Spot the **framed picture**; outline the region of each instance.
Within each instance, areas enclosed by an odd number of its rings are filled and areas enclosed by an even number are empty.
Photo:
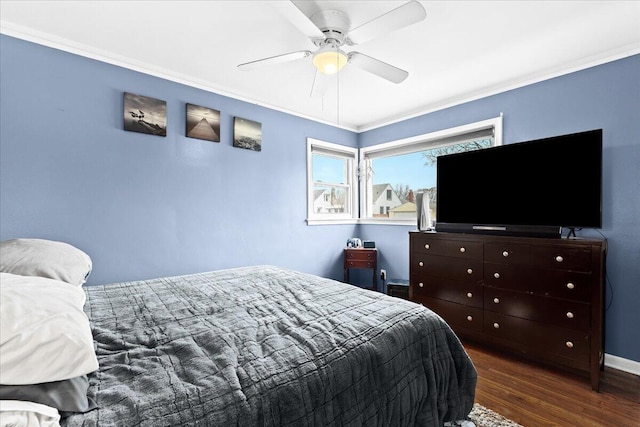
[[[234,132],[233,145],[236,147],[248,149],[255,151],[261,151],[262,139],[262,134],[261,123],[237,117],[234,117]]]
[[[220,111],[186,103],[186,136],[192,138],[200,139],[215,142],[220,142]]]
[[[166,136],[166,127],[167,123],[166,108],[166,102],[162,100],[124,92],[124,130],[162,136]]]

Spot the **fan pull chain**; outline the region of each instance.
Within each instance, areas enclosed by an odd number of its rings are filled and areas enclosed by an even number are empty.
[[[336,87],[337,95],[336,99],[337,107],[337,113],[336,123],[338,127],[340,124],[339,118],[340,114],[340,72],[339,74],[338,72],[336,81],[337,83],[337,89]]]

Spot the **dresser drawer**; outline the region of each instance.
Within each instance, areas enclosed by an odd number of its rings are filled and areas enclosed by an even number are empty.
[[[592,273],[572,271],[536,269],[532,269],[531,276],[533,282],[531,288],[534,293],[560,298],[586,302],[590,302],[592,297],[592,283],[594,280]]]
[[[371,250],[363,249],[347,249],[346,252],[346,261],[373,261],[376,257],[376,252]]]
[[[414,298],[422,296],[430,297],[451,302],[483,308],[483,288],[480,284],[443,278],[426,277],[413,280],[411,284],[413,291]]]
[[[500,340],[501,343],[507,347],[513,348],[525,353],[538,355],[544,358],[560,358],[570,361],[569,365],[576,369],[588,370],[590,361],[590,333],[557,327],[552,329],[547,325],[532,321],[489,311],[484,311],[483,332]]]
[[[531,265],[532,249],[530,245],[519,244],[506,241],[503,243],[489,243],[485,244],[485,261],[507,264],[518,265]]]
[[[463,281],[470,283],[478,283],[482,281],[483,277],[483,262],[480,260],[470,260],[449,257],[437,256],[429,256],[422,254],[414,254],[411,258],[410,267],[413,277],[417,280],[428,277],[437,277]]]
[[[487,287],[484,291],[484,309],[555,326],[583,331],[590,331],[590,305],[586,303],[534,295],[525,293]]]
[[[583,247],[565,245],[561,246],[559,245],[554,247],[548,246],[540,246],[532,248],[532,259],[533,265],[540,267],[567,270],[588,272],[592,271],[592,256],[590,247]]]
[[[375,261],[357,260],[347,260],[346,263],[345,267],[350,268],[374,268],[375,263],[373,262]]]
[[[587,302],[591,300],[591,285],[592,277],[591,273],[537,268],[529,266],[522,266],[487,262],[484,266],[484,282],[486,286],[521,291],[538,295],[555,297]]]
[[[412,253],[421,253],[425,254],[470,259],[483,260],[483,244],[479,242],[461,240],[439,239],[432,234],[425,233],[413,236],[411,240],[411,249]]]
[[[414,301],[422,304],[438,314],[457,332],[461,330],[467,330],[481,333],[483,325],[483,312],[481,308],[468,306],[445,301],[434,298],[423,296],[418,297],[414,297]]]

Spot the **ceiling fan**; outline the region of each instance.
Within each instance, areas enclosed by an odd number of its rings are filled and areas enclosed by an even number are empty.
[[[405,80],[408,76],[408,72],[392,65],[359,52],[352,51],[347,53],[342,50],[343,45],[353,46],[420,21],[426,18],[426,12],[421,4],[417,1],[410,1],[353,29],[348,16],[343,12],[335,10],[324,10],[307,17],[299,6],[302,1],[298,0],[292,0],[288,2],[282,2],[283,11],[288,19],[300,30],[309,37],[317,48],[314,52],[307,50],[298,51],[251,61],[237,65],[241,69],[251,69],[259,66],[287,62],[312,56],[312,62],[318,71],[327,75],[336,74],[348,63],[396,84]]]

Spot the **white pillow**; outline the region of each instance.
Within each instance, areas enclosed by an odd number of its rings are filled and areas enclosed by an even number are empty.
[[[0,272],[29,276],[35,276],[51,278],[79,286],[85,283],[92,269],[92,262],[90,257],[83,251],[67,243],[41,239],[13,239],[0,242]]]
[[[7,400],[5,401],[0,401],[0,426],[33,427],[60,427],[59,421],[61,417],[56,409],[45,405],[24,401]]]
[[[0,273],[0,384],[10,385],[33,384],[64,380],[93,372],[98,368],[89,321],[83,310],[86,295],[81,287],[70,286],[66,283],[51,279]]]

